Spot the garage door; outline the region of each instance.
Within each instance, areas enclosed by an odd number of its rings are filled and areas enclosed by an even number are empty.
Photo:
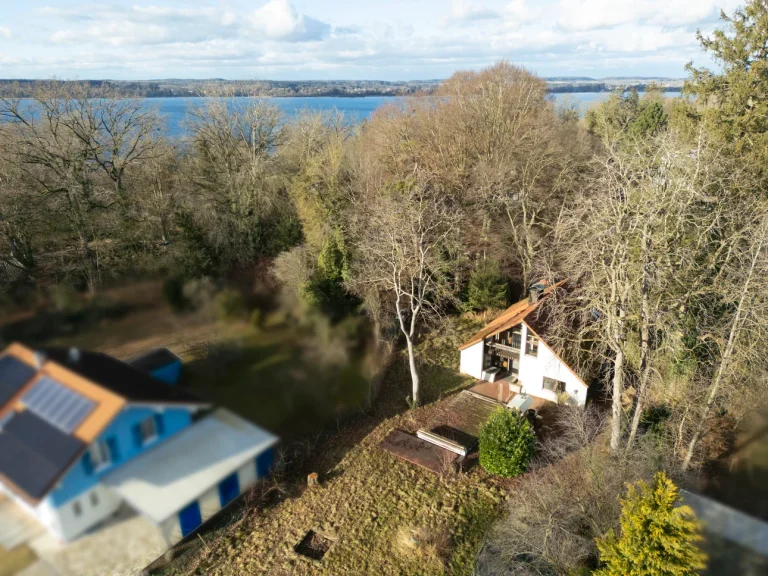
[[[198,502],[194,501],[179,512],[179,519],[182,535],[185,537],[199,527],[202,522],[201,511]]]

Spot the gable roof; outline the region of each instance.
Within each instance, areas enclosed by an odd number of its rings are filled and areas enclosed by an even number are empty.
[[[531,324],[539,324],[533,314],[538,309],[545,298],[555,290],[567,283],[567,278],[552,285],[546,287],[537,301],[532,303],[526,298],[512,305],[470,338],[466,342],[459,346],[459,350],[463,350],[473,345],[482,341],[489,336],[508,329],[520,324],[524,321]]]
[[[158,404],[209,405],[209,403],[177,387],[168,385],[151,377],[139,369],[105,354],[96,352],[81,351],[71,354],[68,348],[47,348],[42,351],[47,358],[121,397],[131,403]]]
[[[210,404],[178,388],[154,379],[127,364],[101,353],[76,351],[60,348],[50,348],[36,352],[18,343],[13,343],[0,353],[0,388],[3,392],[0,404],[0,480],[28,501],[35,503],[46,495],[88,447],[129,403],[167,405],[206,406]]]

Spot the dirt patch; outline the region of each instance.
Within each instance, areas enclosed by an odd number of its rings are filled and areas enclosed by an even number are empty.
[[[301,555],[314,560],[321,560],[329,550],[333,542],[331,538],[318,533],[313,530],[309,530],[304,537],[294,548],[295,552]]]

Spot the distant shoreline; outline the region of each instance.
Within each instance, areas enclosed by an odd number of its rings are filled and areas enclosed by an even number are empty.
[[[441,85],[442,80],[392,82],[378,81],[237,81],[215,80],[168,80],[136,81],[85,80],[64,82],[83,83],[95,89],[108,87],[115,95],[130,98],[202,98],[221,95],[234,96],[256,96],[274,98],[302,97],[307,98],[331,97],[354,98],[377,97],[397,97],[430,94]],[[573,79],[559,78],[544,79],[548,86],[548,92],[552,94],[608,93],[620,90],[624,91],[634,89],[644,91],[653,83],[665,92],[679,92],[683,85],[683,79],[655,78],[617,78],[591,79],[578,77]],[[0,79],[0,96],[11,96],[30,97],[37,86],[50,81],[23,79]]]

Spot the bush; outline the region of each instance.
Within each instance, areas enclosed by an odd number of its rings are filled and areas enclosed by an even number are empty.
[[[255,309],[251,312],[249,323],[253,328],[257,329],[261,328],[263,323],[264,319],[261,309]]]
[[[679,491],[663,472],[657,472],[651,485],[641,481],[636,485],[630,485],[626,498],[622,500],[621,535],[617,538],[611,530],[597,542],[603,568],[593,573],[600,576],[639,576],[654,575],[685,576],[698,574],[706,565],[706,556],[695,544],[703,539],[700,534],[701,527],[689,506],[679,506]]]
[[[528,421],[517,411],[511,411],[505,408],[499,408],[491,416],[481,431],[479,441],[479,461],[482,467],[490,473],[505,477],[517,476],[527,471],[530,463],[535,454],[535,447],[536,441],[534,433]]]
[[[497,262],[490,260],[482,260],[477,265],[470,278],[467,290],[467,301],[465,306],[467,310],[483,311],[489,309],[497,309],[507,307],[507,280],[503,275]]]
[[[189,308],[189,302],[184,294],[184,282],[183,278],[179,276],[175,276],[166,280],[163,285],[162,293],[165,300],[175,312],[181,312]]]
[[[215,317],[221,321],[231,321],[239,318],[243,318],[245,314],[245,307],[242,296],[239,291],[232,289],[225,289],[215,296],[214,304]]]

